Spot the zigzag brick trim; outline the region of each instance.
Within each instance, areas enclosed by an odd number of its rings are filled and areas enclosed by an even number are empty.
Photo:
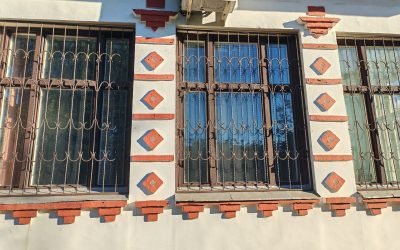
[[[383,208],[387,208],[389,202],[400,202],[400,198],[376,198],[368,199],[364,198],[363,201],[368,212],[372,215],[380,215]]]
[[[351,208],[351,203],[357,202],[355,197],[335,197],[333,198],[326,198],[326,203],[329,204],[330,207],[332,211],[332,216],[337,217],[342,217],[346,215],[346,210]]]
[[[158,220],[158,215],[163,213],[164,209],[164,208],[168,206],[168,201],[164,200],[151,200],[149,201],[137,201],[136,200],[135,205],[145,217],[145,221],[148,222],[153,222]]]

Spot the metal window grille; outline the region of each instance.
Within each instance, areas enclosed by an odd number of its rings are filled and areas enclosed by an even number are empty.
[[[296,35],[230,31],[223,32],[185,30],[178,30],[177,136],[177,168],[178,190],[184,191],[189,190],[267,190],[271,188],[284,189],[310,189],[310,175],[307,136],[307,131],[304,119],[303,92],[300,73],[298,42]]]
[[[12,195],[17,194],[51,194],[121,192],[126,183],[126,172],[129,161],[129,139],[130,128],[133,45],[133,28],[124,26],[95,26],[83,24],[68,24],[30,23],[5,21],[0,23],[0,190],[0,194]]]
[[[400,40],[392,38],[377,38],[352,36],[338,37],[342,76],[344,83],[344,90],[346,106],[349,119],[349,126],[356,179],[360,189],[378,188],[399,189],[400,167],[400,130],[399,126],[400,112]]]

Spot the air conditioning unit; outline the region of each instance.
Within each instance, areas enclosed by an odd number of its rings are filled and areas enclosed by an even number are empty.
[[[232,12],[235,6],[236,2],[236,0],[181,0],[181,9],[186,12],[187,12],[190,17],[190,12],[198,11],[213,12],[222,13],[222,19],[225,20],[227,15]]]

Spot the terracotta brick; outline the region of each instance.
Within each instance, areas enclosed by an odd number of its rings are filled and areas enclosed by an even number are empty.
[[[74,216],[72,217],[76,216],[80,216],[81,214],[81,210],[76,210],[68,209],[66,210],[57,210],[57,214],[59,217]]]
[[[13,210],[12,215],[14,218],[25,217],[36,217],[37,215],[37,210],[23,210],[21,211],[14,211]]]
[[[232,211],[228,211],[224,213],[224,218],[229,219],[237,217],[236,216],[236,212]]]
[[[149,194],[153,194],[162,186],[163,182],[153,171],[152,173],[148,174],[142,182],[142,185]]]
[[[131,161],[134,162],[170,162],[174,161],[174,155],[134,155],[132,156],[131,157]]]
[[[99,216],[115,215],[119,215],[121,212],[121,208],[119,207],[115,208],[99,208],[98,211]]]
[[[278,202],[273,202],[275,203],[261,203],[257,204],[257,210],[260,211],[263,217],[269,217],[273,215],[273,211],[277,210],[278,208]]]
[[[316,85],[337,85],[342,83],[342,79],[332,79],[314,78],[307,78],[306,80],[307,84]]]
[[[301,17],[298,19],[304,23],[337,23],[341,20],[339,18],[335,18],[321,17]]]
[[[314,161],[325,162],[346,161],[351,161],[353,160],[353,156],[351,155],[314,155]]]
[[[321,111],[326,111],[330,109],[336,102],[334,98],[332,98],[329,94],[325,92],[319,96],[318,96],[314,102]]]
[[[175,119],[175,114],[136,114],[138,113],[134,114],[133,113],[132,118],[134,120],[171,120]]]
[[[332,23],[309,23],[305,24],[305,27],[311,30],[314,29],[319,29],[324,31],[321,33],[328,33],[328,29],[332,28],[335,25]]]
[[[187,205],[177,205],[181,207],[183,213],[186,213],[187,217],[186,218],[190,220],[195,219],[196,219],[199,217],[199,213],[204,211],[204,205],[197,204]]]
[[[165,0],[146,0],[146,8],[161,8],[161,9],[165,8]]]
[[[337,217],[344,217],[346,215],[346,211],[343,209],[335,209],[334,212],[334,216]]]
[[[172,38],[156,38],[140,37],[136,37],[136,43],[141,44],[149,44],[166,45],[173,45],[174,43],[174,39]]]
[[[354,203],[356,202],[356,198],[354,197],[330,197],[325,199],[326,203],[330,204],[343,203]]]
[[[154,129],[147,131],[142,137],[141,139],[144,144],[143,146],[148,150],[153,150],[165,139]]]
[[[336,50],[338,49],[338,45],[336,44],[316,44],[308,43],[304,43],[303,45],[303,49],[307,49],[322,50]]]
[[[310,121],[323,122],[347,122],[348,120],[348,116],[344,116],[326,115],[309,115]]]
[[[294,203],[293,205],[293,209],[298,210],[306,210],[311,209],[313,208],[313,204],[303,203]]]
[[[344,185],[345,181],[344,179],[335,172],[331,172],[325,179],[324,182],[325,186],[332,192],[334,193],[340,190],[343,185]]]
[[[318,57],[313,63],[311,66],[319,75],[321,75],[325,74],[327,70],[331,67],[331,65],[327,60],[322,57]]]
[[[160,95],[157,91],[153,89],[154,90],[152,90],[145,94],[141,100],[149,109],[155,109],[164,99],[164,97]]]
[[[135,74],[134,76],[134,80],[151,81],[173,81],[174,79],[174,74]]]
[[[164,60],[156,51],[152,51],[154,52],[149,53],[144,59],[145,64],[152,70],[155,70]]]
[[[240,211],[240,204],[219,204],[219,211],[223,213],[224,217],[224,218],[228,219],[235,218],[236,216],[236,212],[239,211]]]
[[[114,222],[116,218],[116,216],[114,215],[105,215],[107,216],[103,216],[104,221],[105,223]]]
[[[67,216],[63,217],[63,224],[73,224],[75,221],[75,216]]]
[[[162,207],[166,207],[168,205],[168,201],[164,200],[149,200],[147,201],[137,201],[135,202],[135,206],[139,208],[146,207],[158,207],[158,206]]]
[[[158,221],[158,214],[149,214],[145,216],[146,223],[147,222],[153,222]]]
[[[330,207],[334,210],[341,210],[350,209],[351,205],[352,204],[346,203],[344,204],[331,204]]]
[[[17,221],[19,225],[25,225],[30,224],[31,220],[31,218],[29,217],[20,217],[22,218],[17,218]]]
[[[300,216],[304,216],[308,215],[308,210],[297,210],[297,215]]]
[[[145,221],[148,222],[157,221],[158,219],[158,214],[162,214],[164,209],[168,204],[169,203],[165,200],[152,200],[150,201],[139,201],[135,202],[135,205],[145,217]]]
[[[381,202],[379,203],[366,203],[366,207],[370,209],[385,208],[387,208],[387,202]]]
[[[191,212],[187,213],[187,219],[191,220],[196,219],[199,217],[199,213],[197,212]]]
[[[307,15],[314,16],[325,16],[325,7],[321,6],[308,6],[308,10]]]
[[[163,213],[164,207],[143,207],[142,209],[141,207],[141,212],[144,214],[158,214]]]
[[[321,145],[324,149],[329,151],[334,149],[336,146],[340,141],[340,140],[332,131],[328,130],[322,134],[318,140]]]
[[[370,209],[371,216],[372,215],[380,215],[381,213],[381,209],[380,208],[378,209]]]
[[[177,12],[165,11],[154,10],[138,9],[134,9],[133,11],[135,15],[140,15],[142,21],[143,20],[149,20],[145,21],[146,27],[149,27],[154,31],[161,27],[165,27],[167,21],[172,17],[177,15]],[[153,18],[156,19],[161,16],[161,17],[165,17],[165,21],[149,21]]]

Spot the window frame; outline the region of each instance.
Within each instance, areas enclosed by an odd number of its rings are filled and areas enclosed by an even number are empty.
[[[276,178],[275,158],[272,133],[272,113],[270,109],[270,99],[269,95],[273,88],[275,92],[292,93],[292,105],[296,152],[301,155],[297,161],[300,179],[300,190],[312,190],[312,182],[310,164],[310,145],[306,119],[306,114],[304,92],[304,85],[302,79],[298,34],[293,32],[263,32],[259,30],[251,31],[235,29],[231,32],[227,30],[214,31],[185,28],[177,28],[177,55],[176,120],[176,191],[186,191],[185,188],[191,191],[198,191],[204,188],[214,191],[213,187],[223,187],[222,191],[239,191],[234,188],[253,185],[256,191],[262,186],[267,188],[262,190],[278,189],[287,190],[286,188],[281,188]],[[216,92],[221,91],[234,91],[239,94],[241,90],[250,93],[255,90],[262,95],[262,123],[269,129],[264,131],[264,143],[267,147],[264,169],[267,169],[267,178],[266,182],[239,181],[222,183],[218,181],[216,153],[216,132],[213,126],[208,126],[207,139],[209,180],[207,184],[201,183],[185,182],[184,173],[184,93],[191,90],[204,91],[205,95],[206,114],[207,118],[206,122],[216,122]],[[258,71],[260,83],[220,83],[215,81],[214,50],[216,43],[231,43],[236,44],[242,42],[256,44],[259,62]],[[186,39],[190,36],[195,38],[186,41],[193,42],[201,41],[204,45],[205,57],[205,83],[184,81],[183,58]],[[269,84],[267,46],[275,40],[278,45],[280,41],[287,46],[288,61],[296,61],[296,66],[289,64],[288,73],[290,84]],[[290,189],[295,189],[293,184],[289,183]],[[233,187],[233,189],[225,190],[227,186]],[[248,35],[248,39],[243,39],[243,35]],[[227,39],[218,40],[222,37],[226,37]],[[239,38],[234,39],[235,33]],[[290,89],[297,89],[298,93]]]
[[[364,190],[374,186],[385,186],[385,189],[392,189],[388,186],[392,184],[394,189],[399,189],[400,180],[394,181],[388,181],[387,178],[385,165],[382,158],[382,151],[379,136],[379,129],[375,125],[377,122],[375,107],[374,95],[381,96],[389,96],[392,94],[396,94],[400,95],[400,86],[390,86],[392,85],[381,86],[377,84],[374,85],[372,80],[370,79],[368,66],[367,47],[379,47],[383,48],[392,47],[400,47],[400,40],[394,38],[376,37],[368,37],[364,38],[357,36],[338,36],[337,40],[339,48],[354,48],[357,54],[356,58],[358,62],[360,82],[358,86],[352,86],[343,84],[343,93],[349,95],[359,94],[362,97],[368,124],[370,143],[373,155],[371,161],[373,164],[373,170],[376,176],[376,182],[358,181],[356,178],[356,183],[359,190]]]
[[[101,193],[108,192],[126,192],[129,182],[129,170],[131,141],[127,138],[123,146],[124,150],[123,163],[121,167],[124,174],[120,184],[103,185],[98,183],[99,162],[90,168],[93,172],[88,171],[86,184],[51,184],[37,185],[32,183],[34,150],[37,139],[37,132],[35,128],[38,117],[41,90],[62,89],[68,89],[84,87],[91,90],[95,90],[105,76],[106,65],[105,59],[100,63],[95,63],[94,80],[71,79],[43,77],[46,57],[44,53],[47,36],[60,37],[86,38],[95,39],[96,45],[95,50],[102,53],[106,53],[108,38],[126,39],[129,45],[127,78],[118,84],[113,83],[117,88],[126,91],[126,97],[125,137],[130,138],[132,121],[131,117],[132,109],[135,42],[135,26],[131,24],[119,24],[83,22],[49,22],[0,20],[0,39],[0,51],[8,50],[4,55],[0,54],[0,100],[6,87],[15,87],[19,88],[23,86],[30,91],[27,121],[34,121],[34,125],[27,128],[25,134],[30,136],[25,138],[23,155],[32,158],[23,163],[23,170],[19,171],[14,169],[12,171],[19,174],[18,185],[2,186],[0,189],[19,190],[39,189],[49,187],[52,195],[51,189],[59,187],[66,189],[71,186],[77,192],[80,187],[86,188],[88,194],[93,191]],[[34,55],[32,69],[32,77],[22,77],[7,76],[7,71],[11,37],[16,31],[18,34],[35,35]],[[95,137],[92,131],[90,137],[90,147],[94,147],[98,153],[101,141],[97,130]],[[99,96],[97,103],[93,98],[93,104],[99,106],[96,113],[101,113],[103,100],[101,92],[108,87],[103,86],[98,90]],[[123,34],[123,36],[112,36],[112,31]],[[44,31],[52,28],[52,33]],[[98,138],[95,143],[94,137]],[[104,116],[100,115],[99,120]]]

